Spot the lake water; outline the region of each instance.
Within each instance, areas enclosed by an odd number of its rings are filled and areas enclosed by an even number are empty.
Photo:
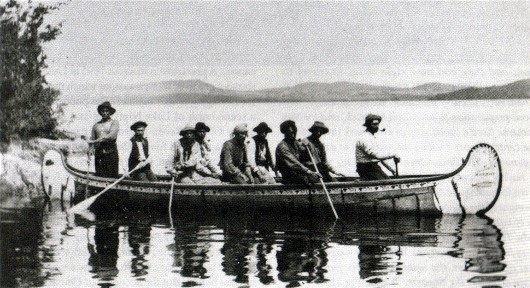
[[[530,100],[502,101],[491,101],[304,103],[132,105],[116,105],[117,111],[113,118],[120,120],[119,144],[122,170],[126,167],[132,133],[128,126],[140,119],[149,123],[146,132],[156,172],[163,173],[164,162],[169,154],[169,146],[185,123],[205,122],[213,129],[209,135],[215,156],[235,125],[244,122],[252,128],[264,120],[275,130],[268,136],[272,150],[281,139],[279,124],[286,119],[296,120],[299,128],[298,137],[306,137],[313,120],[323,121],[331,130],[322,139],[326,145],[330,162],[343,174],[355,175],[354,148],[357,135],[363,131],[362,123],[367,112],[383,115],[381,138],[388,149],[396,151],[402,158],[399,168],[400,174],[425,174],[451,172],[474,144],[485,142],[496,148],[500,156],[503,173],[503,186],[500,198],[487,217],[445,215],[433,218],[385,216],[367,219],[348,219],[335,223],[328,216],[331,211],[308,211],[304,214],[256,215],[251,211],[234,215],[212,215],[175,211],[173,228],[164,210],[98,216],[96,223],[78,217],[73,221],[67,221],[64,209],[69,203],[54,202],[31,209],[1,210],[1,286],[70,286],[135,287],[139,286],[270,287],[363,287],[367,286],[430,287],[524,287],[530,285],[529,218]],[[76,115],[68,129],[88,136],[92,124],[98,120],[96,105],[70,105],[66,113]],[[78,157],[78,168],[86,169],[86,159]]]

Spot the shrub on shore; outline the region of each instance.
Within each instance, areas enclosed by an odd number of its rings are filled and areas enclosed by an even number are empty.
[[[45,17],[54,10],[58,9],[61,4],[48,5],[43,2],[36,4],[30,2],[19,2],[15,0],[10,0],[0,5],[0,33],[1,37],[0,54],[1,83],[0,90],[0,142],[9,144],[13,136],[25,139],[36,137],[46,137],[57,138],[58,119],[61,115],[63,106],[56,103],[59,92],[48,85],[43,70],[47,67],[45,54],[42,47],[43,43],[54,40],[60,33],[61,23],[54,25],[46,23]]]

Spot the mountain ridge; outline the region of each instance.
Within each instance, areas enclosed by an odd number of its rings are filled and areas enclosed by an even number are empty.
[[[484,87],[462,86],[436,82],[431,82],[409,88],[366,84],[343,81],[329,83],[323,82],[305,82],[291,86],[253,90],[234,90],[219,88],[211,84],[198,79],[189,80],[172,80],[122,86],[102,85],[95,85],[92,90],[88,85],[80,97],[75,97],[83,103],[89,102],[94,104],[106,100],[118,103],[209,103],[232,102],[317,102],[350,101],[393,101],[436,100],[479,99],[517,99],[530,98],[530,79],[525,79],[502,85]]]

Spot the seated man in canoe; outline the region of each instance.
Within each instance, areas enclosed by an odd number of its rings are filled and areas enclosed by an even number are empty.
[[[201,157],[200,164],[205,167],[212,172],[211,176],[215,178],[220,178],[220,174],[217,167],[213,162],[211,156],[211,148],[209,143],[209,139],[206,139],[207,132],[210,132],[210,128],[206,124],[202,122],[197,122],[195,126],[195,138],[200,147],[201,153]]]
[[[130,128],[134,131],[134,135],[131,139],[132,147],[128,162],[129,171],[133,170],[137,165],[141,163],[143,167],[131,173],[131,177],[135,180],[142,181],[157,181],[157,178],[153,172],[152,172],[150,164],[148,140],[144,136],[145,130],[148,124],[142,121],[138,121],[133,124]]]
[[[262,122],[252,130],[258,134],[252,137],[252,141],[247,145],[248,157],[250,161],[251,167],[255,173],[256,177],[260,183],[266,183],[271,184],[276,183],[275,179],[270,175],[270,170],[276,172],[275,166],[273,161],[268,142],[266,138],[267,134],[272,132],[272,130],[265,122]]]
[[[248,135],[248,129],[246,124],[239,124],[234,129],[232,134],[233,136],[230,140],[226,141],[223,145],[220,157],[220,165],[222,172],[222,179],[223,181],[235,184],[251,184],[255,183],[250,162],[248,158],[248,154],[246,144],[245,142]]]
[[[383,160],[392,159],[397,163],[400,161],[400,157],[395,154],[386,153],[381,150],[378,143],[378,140],[375,134],[379,131],[379,124],[383,118],[380,115],[368,114],[365,119],[365,123],[363,125],[366,129],[356,143],[356,153],[357,171],[360,177],[364,180],[373,180],[388,179],[389,177],[381,168],[378,164],[379,162],[383,165],[394,175],[396,175],[396,171],[388,164]]]
[[[174,177],[177,182],[189,184],[216,184],[220,183],[220,180],[213,177],[212,174],[214,173],[200,163],[201,155],[200,145],[195,140],[195,127],[187,124],[180,132],[181,138],[173,143],[172,148],[172,154],[166,165],[166,171]]]
[[[301,154],[305,149],[301,143],[296,140],[297,128],[295,122],[291,120],[287,120],[280,124],[280,131],[284,134],[284,138],[278,145],[276,149],[276,165],[277,169],[282,175],[282,182],[285,184],[291,184],[295,183],[300,184],[308,184],[317,182],[321,176],[320,173],[311,170],[302,163],[300,159]]]
[[[343,174],[337,173],[327,160],[327,156],[326,151],[324,144],[320,141],[320,137],[325,134],[329,132],[328,126],[327,128],[324,123],[319,121],[315,121],[313,125],[308,130],[312,133],[308,138],[302,139],[302,143],[307,149],[307,153],[302,153],[301,157],[303,162],[310,170],[315,171],[315,164],[318,170],[318,172],[322,175],[324,182],[330,182],[335,181],[330,174],[331,173],[335,174],[339,176],[344,176]]]

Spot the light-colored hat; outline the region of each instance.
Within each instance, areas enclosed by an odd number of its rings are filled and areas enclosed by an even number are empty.
[[[364,122],[363,126],[369,126],[375,120],[381,122],[382,118],[381,116],[373,114],[368,114],[365,118],[365,124]]]
[[[309,128],[309,131],[312,132],[318,129],[322,131],[322,134],[325,134],[329,132],[329,129],[323,122],[319,121],[315,121],[313,125]]]
[[[195,128],[194,125],[191,124],[187,124],[183,129],[182,128],[179,134],[182,136],[183,136],[184,132],[191,131],[195,132]]]
[[[248,129],[247,124],[243,123],[244,124],[240,124],[235,127],[233,131],[233,134],[240,133],[244,133],[248,132]]]

